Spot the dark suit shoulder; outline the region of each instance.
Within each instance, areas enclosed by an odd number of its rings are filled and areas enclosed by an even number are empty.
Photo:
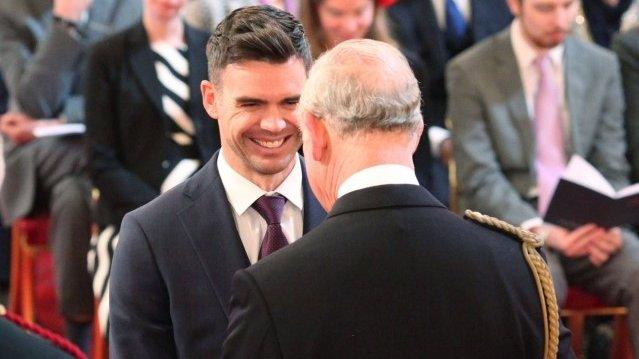
[[[457,56],[450,60],[449,67],[456,66],[467,68],[473,68],[485,64],[489,58],[500,55],[501,52],[509,45],[510,37],[510,29],[507,28],[462,52]]]
[[[178,220],[178,215],[184,210],[192,205],[196,199],[208,191],[223,190],[219,176],[216,169],[217,155],[216,155],[191,177],[142,206],[130,212],[127,216],[134,217],[143,228],[151,228],[155,230],[163,228],[170,228],[174,230]]]
[[[133,216],[143,227],[150,226],[154,227],[165,223],[175,217],[183,209],[192,203],[190,199],[184,195],[184,187],[193,179],[188,180],[176,186],[170,190],[164,193],[142,206],[130,212],[127,216]]]
[[[538,248],[543,245],[543,241],[531,232],[527,231],[491,216],[484,215],[480,213],[469,210],[466,210],[464,218],[481,226],[505,235],[519,244],[523,244]]]

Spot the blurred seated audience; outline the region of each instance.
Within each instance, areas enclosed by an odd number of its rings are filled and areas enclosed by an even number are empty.
[[[618,56],[620,63],[625,101],[626,106],[625,111],[625,126],[628,149],[627,156],[631,166],[631,181],[634,183],[639,182],[639,26],[617,36],[613,41],[612,48]]]
[[[199,83],[208,77],[205,50],[208,35],[185,24],[180,15],[186,0],[173,1],[169,3],[152,0],[144,0],[142,21],[129,28],[97,43],[90,54],[85,95],[89,174],[93,184],[100,192],[97,220],[101,232],[93,238],[89,264],[94,275],[93,290],[99,301],[98,313],[102,329],[107,328],[109,271],[123,215],[148,202],[190,176],[202,166],[220,146],[217,124],[204,111]]]
[[[400,44],[417,55],[422,67],[426,69],[428,84],[422,94],[424,105],[424,121],[429,127],[424,136],[428,136],[432,155],[432,177],[430,191],[441,201],[447,205],[450,197],[448,171],[448,162],[452,155],[452,143],[445,121],[447,98],[445,83],[445,65],[450,59],[474,44],[507,27],[513,17],[503,0],[400,0],[387,10],[393,25],[393,29]]]
[[[140,14],[139,0],[2,0],[0,4],[0,70],[8,90],[10,112],[0,117],[0,130],[4,137],[4,150],[6,175],[0,193],[0,209],[4,221],[7,225],[19,218],[41,212],[49,212],[51,216],[50,244],[54,258],[56,287],[62,314],[66,320],[67,336],[83,349],[87,349],[93,306],[90,277],[87,271],[86,254],[89,247],[90,218],[88,205],[89,189],[88,181],[83,172],[85,160],[81,136],[35,138],[33,130],[38,127],[70,122],[80,123],[84,121],[84,108],[81,93],[87,48],[97,39],[130,25]]]
[[[388,27],[385,9],[376,0],[302,0],[300,6],[300,20],[304,26],[314,59],[318,57],[323,53],[345,40],[366,38],[385,42],[397,47],[396,41],[392,37]],[[424,135],[420,138],[420,143],[413,157],[418,179],[421,185],[430,188],[431,180],[431,161],[430,148],[428,136]],[[416,53],[402,49],[403,53],[408,59],[412,69],[419,81],[422,93],[425,93],[428,82],[426,78],[428,70],[419,60]],[[446,203],[448,198],[438,198]]]
[[[608,304],[626,306],[629,310],[629,321],[635,356],[639,357],[639,242],[634,232],[623,228],[605,229],[590,223],[572,230],[541,221],[554,190],[571,155],[578,154],[598,169],[616,189],[628,185],[629,167],[625,157],[626,147],[623,126],[623,98],[618,61],[611,52],[569,36],[570,29],[578,10],[577,0],[507,0],[516,19],[508,29],[477,45],[453,60],[448,66],[449,115],[453,123],[454,156],[456,161],[460,209],[472,209],[503,218],[508,222],[528,228],[545,238],[548,259],[560,304],[564,301],[568,285],[577,285],[596,295]]]

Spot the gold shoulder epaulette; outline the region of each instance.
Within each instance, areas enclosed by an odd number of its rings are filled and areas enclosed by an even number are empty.
[[[551,274],[547,264],[536,248],[543,246],[544,241],[532,232],[525,230],[493,217],[487,216],[477,212],[466,210],[464,217],[485,227],[499,231],[515,237],[521,241],[523,254],[526,261],[532,272],[541,304],[542,314],[544,321],[544,336],[545,338],[544,359],[556,359],[558,350],[559,338],[559,316],[557,303]]]

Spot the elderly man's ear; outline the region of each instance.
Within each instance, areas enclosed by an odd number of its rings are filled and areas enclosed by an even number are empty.
[[[308,112],[304,112],[302,115],[303,127],[303,135],[307,138],[303,139],[306,143],[308,140],[308,145],[314,160],[320,162],[324,159],[327,154],[327,149],[329,141],[328,135],[328,131],[323,120]]]

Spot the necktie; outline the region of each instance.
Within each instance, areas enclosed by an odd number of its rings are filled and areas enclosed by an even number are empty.
[[[265,220],[267,223],[267,228],[260,249],[258,260],[274,252],[287,245],[288,242],[281,228],[281,218],[284,206],[287,199],[279,195],[271,196],[263,195],[254,202],[252,206]]]
[[[445,8],[446,16],[446,28],[445,35],[448,42],[453,45],[456,49],[460,47],[467,30],[467,23],[463,15],[457,6],[454,0],[446,0]]]
[[[564,169],[566,161],[564,151],[563,132],[560,109],[560,92],[554,78],[552,65],[550,57],[546,54],[537,58],[534,63],[539,72],[539,81],[534,103],[534,121],[536,142],[535,161],[539,193],[538,204],[538,210],[541,215],[545,214],[552,195]]]

